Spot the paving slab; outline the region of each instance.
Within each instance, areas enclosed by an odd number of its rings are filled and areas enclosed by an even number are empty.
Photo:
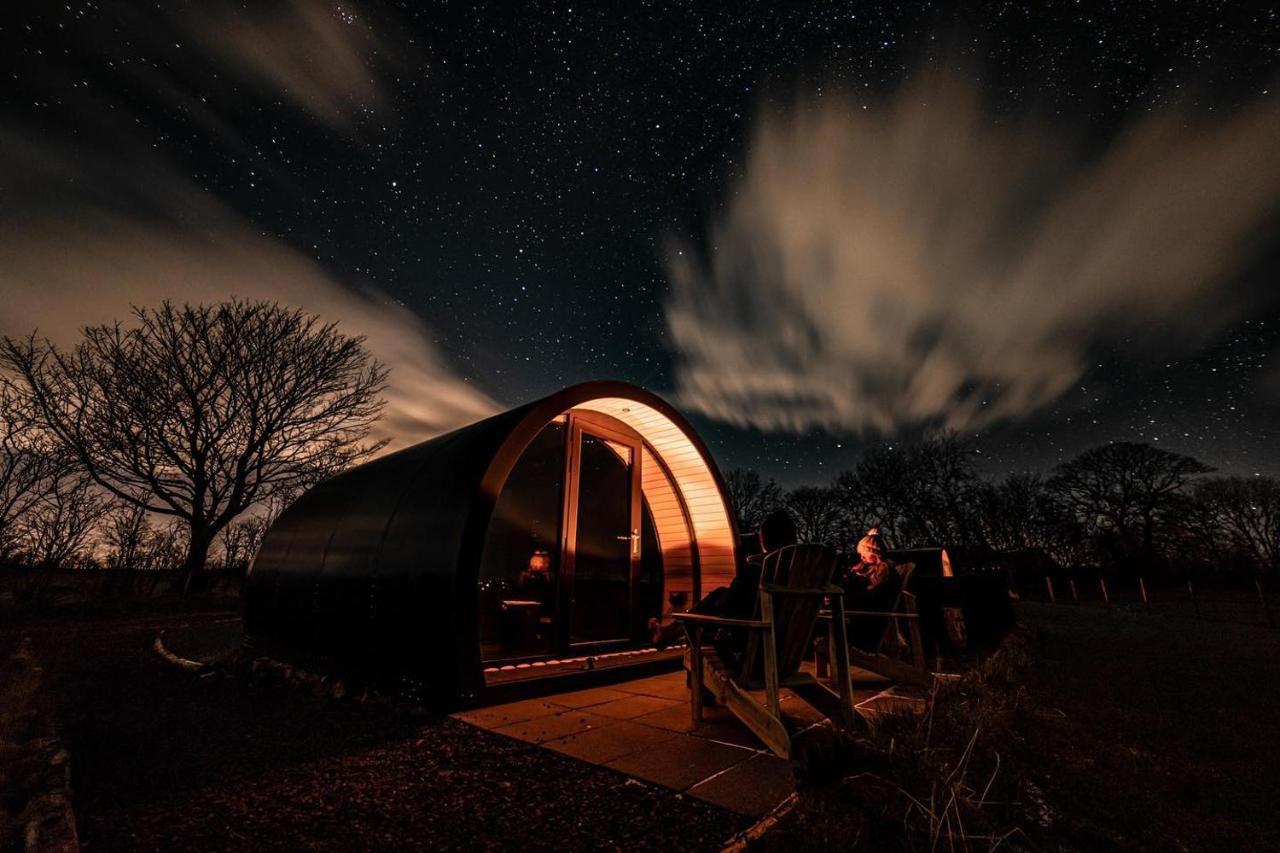
[[[694,723],[688,703],[679,704],[633,719],[637,723],[756,750],[764,749],[760,740],[723,706],[704,706],[702,723]]]
[[[703,723],[693,724],[683,672],[679,672],[459,713],[456,718],[654,784],[691,795],[742,814],[757,816],[767,813],[795,789],[789,763],[766,752],[757,738],[722,705],[705,706]],[[784,707],[793,720],[806,721],[814,714],[800,698],[785,694]],[[866,691],[868,697],[881,691]]]
[[[688,703],[684,702],[670,705],[653,711],[635,719],[636,722],[676,732],[691,733],[697,726],[692,719],[692,713]],[[704,708],[704,719],[719,718],[721,714],[727,713],[723,708],[709,706]]]
[[[547,697],[548,702],[570,708],[578,709],[606,703],[615,700],[624,698],[633,695],[621,690],[605,687],[598,687],[557,694]]]
[[[688,733],[696,737],[737,746],[755,751],[760,751],[765,749],[760,739],[740,722],[735,719],[704,722]]]
[[[600,705],[592,706],[591,712],[620,719],[633,719],[659,711],[683,707],[688,713],[688,704],[655,696],[641,695],[627,695],[623,697]]]
[[[500,705],[459,712],[454,717],[481,728],[492,729],[565,711],[565,707],[542,699],[530,699]]]
[[[762,752],[693,786],[688,791],[689,795],[733,811],[757,817],[768,813],[795,790],[795,778],[790,762]]]
[[[499,733],[522,740],[539,744],[592,729],[615,724],[618,720],[575,710],[558,709],[562,712],[546,716],[541,716],[493,729]]]
[[[631,776],[679,791],[683,791],[703,780],[744,761],[756,754],[750,749],[723,744],[684,734],[672,734],[671,738],[660,741],[641,751],[607,762],[606,766]]]
[[[664,740],[675,737],[675,733],[619,719],[610,725],[593,728],[544,743],[546,748],[598,765],[644,750]]]
[[[688,701],[689,694],[685,674],[682,670],[674,673],[650,677],[615,685],[615,689],[621,690],[629,693],[646,695],[675,700]]]

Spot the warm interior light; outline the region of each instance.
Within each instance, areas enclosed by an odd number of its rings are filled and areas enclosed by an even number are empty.
[[[694,599],[692,570],[693,552],[697,552],[701,594],[730,583],[736,571],[735,554],[736,545],[726,505],[711,470],[687,435],[662,413],[644,404],[625,398],[597,398],[580,404],[575,408],[598,412],[617,418],[639,433],[646,445],[642,452],[642,490],[650,505],[664,558],[667,591],[686,589]],[[657,465],[654,456],[662,460],[663,466]]]
[[[525,585],[532,582],[548,582],[551,565],[551,560],[549,552],[543,549],[536,549],[530,557],[527,570],[520,577],[520,584]]]

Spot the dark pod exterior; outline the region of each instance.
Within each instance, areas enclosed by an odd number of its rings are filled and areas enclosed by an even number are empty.
[[[625,420],[641,434],[674,483],[691,532],[694,576],[719,582],[732,575],[736,561],[736,532],[722,480],[709,454],[686,420],[657,395],[621,382],[584,383],[350,469],[314,487],[279,517],[267,534],[246,579],[244,601],[245,629],[255,650],[327,671],[358,672],[376,682],[416,685],[436,705],[473,703],[485,687],[477,629],[477,585],[486,532],[503,484],[523,451],[546,424],[570,410],[597,411]]]

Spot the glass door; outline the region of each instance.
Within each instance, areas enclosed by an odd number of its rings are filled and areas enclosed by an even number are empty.
[[[640,444],[634,437],[575,419],[572,432],[570,471],[573,484],[567,515],[565,567],[569,646],[580,646],[630,641],[634,632],[633,617],[639,574],[641,538]]]

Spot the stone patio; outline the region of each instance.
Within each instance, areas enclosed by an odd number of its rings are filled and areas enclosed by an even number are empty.
[[[765,750],[755,736],[722,707],[706,707],[702,725],[692,722],[683,670],[607,686],[574,691],[463,712],[453,715],[459,720],[527,742],[748,815],[765,815],[794,790],[794,779],[790,763]],[[870,673],[855,671],[855,702],[869,711],[902,704],[888,682]],[[784,690],[782,703],[784,713],[800,726],[821,721],[821,715],[797,697]]]

